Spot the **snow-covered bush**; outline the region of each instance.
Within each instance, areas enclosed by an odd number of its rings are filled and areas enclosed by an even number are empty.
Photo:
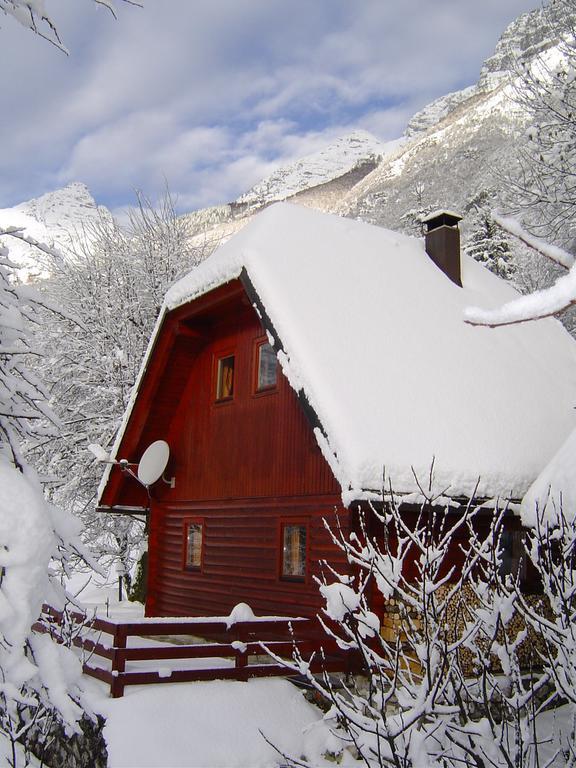
[[[529,527],[526,539],[526,552],[539,577],[542,589],[542,599],[536,603],[530,602],[518,589],[517,594],[517,607],[525,622],[541,640],[538,650],[538,656],[551,691],[550,696],[556,702],[565,703],[569,715],[567,719],[569,724],[559,740],[558,748],[562,757],[562,765],[576,766],[576,517],[572,508],[565,510],[561,495],[555,499],[552,493],[541,503],[529,497],[523,503],[523,516]]]
[[[557,268],[545,274],[540,271],[535,282],[529,274],[527,284],[520,279],[517,285],[523,290],[538,291],[496,310],[485,311],[474,308],[466,312],[466,320],[474,324],[499,325],[524,321],[561,313],[576,303],[576,273],[574,254],[576,232],[576,0],[553,0],[543,9],[547,24],[557,38],[559,44],[545,50],[536,58],[527,62],[520,59],[516,66],[516,99],[531,118],[524,143],[518,147],[516,172],[505,179],[507,193],[505,202],[506,216],[497,211],[493,212],[493,218],[499,226],[537,254],[547,257]],[[524,259],[519,268],[527,267],[532,274],[533,266]],[[574,317],[566,324],[574,333]],[[557,274],[563,270],[569,270],[563,277]]]
[[[517,525],[508,509],[485,509],[471,502],[465,507],[439,505],[429,498],[418,509],[401,507],[391,490],[388,504],[358,512],[358,524],[352,532],[331,531],[335,541],[348,558],[351,575],[338,574],[326,564],[320,590],[326,602],[322,618],[326,631],[349,656],[359,675],[337,683],[327,674],[319,681],[309,671],[308,662],[297,653],[292,664],[331,705],[323,720],[332,724],[336,736],[367,766],[419,767],[424,766],[527,767],[541,764],[542,742],[551,740],[538,734],[538,720],[545,708],[558,702],[551,670],[553,655],[538,637],[548,606],[523,594],[518,562],[511,569],[506,548],[509,531]],[[539,663],[549,657],[550,668]]]
[[[38,322],[42,298],[27,287],[16,284],[11,278],[7,247],[0,247],[0,734],[8,738],[12,745],[11,763],[16,764],[16,741],[25,741],[27,731],[34,728],[38,732],[56,718],[70,730],[75,730],[85,708],[80,680],[81,668],[77,659],[66,647],[54,644],[48,636],[33,630],[45,600],[63,608],[66,596],[53,569],[58,562],[62,571],[66,571],[69,554],[83,555],[78,522],[46,502],[38,476],[24,459],[21,449],[22,442],[43,439],[54,430],[55,420],[48,410],[44,388],[25,364],[26,357],[37,352],[30,347],[26,324]],[[22,238],[22,233],[12,229],[6,234]]]

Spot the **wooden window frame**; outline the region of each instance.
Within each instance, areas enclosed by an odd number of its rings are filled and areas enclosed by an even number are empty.
[[[213,358],[212,394],[213,403],[217,405],[230,403],[234,401],[237,393],[237,381],[238,377],[237,360],[238,357],[234,348],[228,348],[214,353]],[[231,357],[234,359],[234,370],[232,390],[232,394],[224,397],[218,397],[218,393],[220,381],[219,379],[220,365],[221,361]]]
[[[254,341],[253,354],[253,366],[252,389],[252,396],[259,397],[278,392],[279,366],[277,359],[276,361],[276,379],[275,384],[259,388],[259,374],[260,352],[261,347],[265,345],[272,346],[267,337],[259,337]]]
[[[283,583],[296,585],[309,583],[310,575],[310,519],[305,517],[287,517],[279,518],[278,533],[278,579]],[[304,573],[303,577],[284,574],[284,531],[286,527],[291,525],[305,528],[306,541],[305,552]]]
[[[199,517],[188,517],[183,520],[183,526],[182,530],[183,536],[182,565],[184,571],[195,574],[203,572],[204,568],[205,542],[206,529],[205,522],[205,518]],[[188,533],[189,525],[201,525],[202,538],[200,556],[200,565],[196,566],[192,565],[187,562],[188,548]]]

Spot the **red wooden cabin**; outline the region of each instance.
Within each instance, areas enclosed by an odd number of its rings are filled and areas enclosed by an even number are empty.
[[[419,491],[414,476],[427,476],[432,458],[436,457],[438,487],[447,495],[467,497],[479,481],[480,495],[519,498],[574,425],[573,394],[576,389],[576,356],[573,342],[554,320],[495,331],[464,326],[461,308],[488,298],[494,304],[510,299],[514,290],[471,260],[460,261],[457,218],[448,213],[432,221],[425,253],[422,242],[367,225],[283,204],[269,208],[185,279],[170,289],[115,449],[115,457],[137,463],[146,447],[158,438],[168,442],[172,454],[166,474],[175,479],[174,488],[161,479],[146,490],[116,464],[105,474],[98,504],[103,512],[147,511],[149,518],[149,555],[146,612],[148,616],[225,615],[239,602],[247,602],[257,614],[314,616],[322,605],[316,582],[323,559],[342,573],[348,567],[326,528],[338,517],[346,529],[356,501],[379,497],[383,466],[392,477],[397,491],[413,504]],[[536,367],[531,350],[553,358],[563,371],[548,375]],[[546,400],[547,415],[534,417],[532,402]],[[486,395],[477,403],[478,379]]]
[[[333,517],[335,508],[342,510],[340,489],[322,455],[299,401],[276,363],[267,361],[270,348],[260,320],[240,280],[235,280],[170,313],[163,324],[118,454],[137,461],[148,444],[157,439],[167,440],[173,454],[168,473],[176,477],[174,490],[160,480],[151,488],[149,501],[140,485],[117,470],[111,473],[101,504],[150,507],[147,615],[226,615],[238,602],[247,602],[257,613],[314,615],[319,605],[319,593],[313,579],[321,559],[340,560],[321,520]]]

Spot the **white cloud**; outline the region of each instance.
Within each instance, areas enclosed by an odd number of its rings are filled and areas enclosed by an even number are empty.
[[[227,201],[252,185],[276,165],[315,150],[340,133],[360,126],[385,139],[397,137],[411,114],[433,98],[475,80],[482,60],[492,51],[503,28],[519,12],[537,4],[537,0],[486,0],[480,5],[474,0],[368,0],[352,3],[347,0],[235,0],[146,0],[143,9],[121,5],[117,23],[89,1],[47,0],[73,55],[68,59],[26,31],[6,26],[0,29],[6,66],[3,72],[3,119],[0,128],[0,205],[7,206],[40,193],[63,181],[85,180],[100,201],[117,207],[131,201],[133,188],[141,188],[153,197],[166,180],[183,201]]]

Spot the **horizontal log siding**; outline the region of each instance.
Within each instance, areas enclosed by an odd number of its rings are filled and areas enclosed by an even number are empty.
[[[334,504],[307,506],[300,499],[298,504],[278,507],[276,500],[250,508],[199,509],[195,507],[179,508],[170,507],[156,510],[158,549],[155,578],[158,588],[153,597],[154,615],[164,616],[177,615],[226,615],[238,602],[247,602],[257,614],[314,616],[321,607],[319,591],[313,577],[320,575],[320,562],[325,559],[344,573],[348,566],[341,553],[332,542],[323,522],[326,518],[333,526],[335,519]],[[309,526],[308,570],[306,582],[292,582],[281,579],[279,572],[280,525],[282,520],[289,517],[308,520]],[[205,522],[204,533],[205,554],[201,573],[188,571],[183,567],[183,522],[185,518],[202,516]]]

